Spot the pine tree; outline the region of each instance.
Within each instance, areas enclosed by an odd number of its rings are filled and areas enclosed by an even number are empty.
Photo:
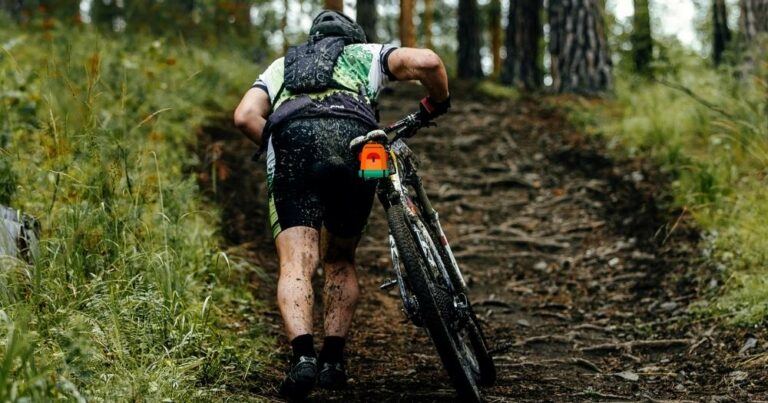
[[[542,6],[542,0],[510,0],[505,44],[506,54],[501,77],[503,84],[518,85],[530,90],[540,88],[542,83],[541,58],[539,46],[543,30],[541,16]]]
[[[377,17],[376,4],[376,0],[357,0],[357,13],[356,20],[361,26],[366,34],[369,42],[377,42],[376,23]]]
[[[480,24],[477,1],[475,0],[459,0],[458,17],[458,67],[457,72],[459,78],[464,78],[475,79],[483,77],[480,53],[481,47]]]
[[[649,0],[634,0],[633,30],[630,36],[630,40],[632,45],[632,56],[635,72],[642,76],[648,77],[652,77],[652,70],[651,65],[653,54],[653,43],[650,20]]]
[[[334,10],[338,11],[343,12],[344,6],[343,0],[324,0],[324,8],[328,10]]]
[[[743,51],[744,60],[743,67],[743,73],[747,74],[755,69],[756,61],[763,60],[767,51],[766,46],[768,43],[768,0],[740,0],[740,33]]]
[[[748,43],[753,43],[758,40],[758,37],[763,35],[768,34],[768,0],[740,0],[740,8],[741,12],[740,19],[740,25],[741,31]]]
[[[424,32],[424,44],[426,48],[433,48],[433,36],[432,29],[434,18],[434,0],[424,0],[424,13],[423,24],[422,24]]]
[[[551,70],[553,81],[553,89],[558,92],[574,92],[592,94],[603,92],[612,89],[612,65],[607,42],[600,0],[550,0],[549,6]]]
[[[731,32],[727,23],[727,10],[725,0],[713,0],[713,44],[712,42],[713,60],[716,66],[723,62],[723,55],[731,40]]]
[[[400,0],[400,7],[399,30],[401,45],[405,47],[416,47],[415,29],[413,19],[414,0]]]
[[[500,0],[491,0],[488,11],[491,46],[492,64],[493,68],[492,73],[493,77],[498,77],[501,70],[501,43],[502,39],[501,24],[501,4]]]

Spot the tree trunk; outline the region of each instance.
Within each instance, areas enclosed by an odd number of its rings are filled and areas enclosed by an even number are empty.
[[[768,34],[768,0],[740,0],[740,8],[741,12],[740,21],[740,25],[741,31],[744,36],[747,43],[754,43],[762,35]]]
[[[328,10],[335,10],[341,12],[343,12],[344,5],[343,0],[324,0],[324,8]]]
[[[492,73],[493,77],[498,77],[501,70],[501,43],[502,39],[501,24],[501,5],[500,0],[491,0],[489,7],[489,11],[488,15],[489,19],[489,26],[491,42],[491,46],[492,64],[493,68]]]
[[[424,0],[424,17],[423,21],[424,37],[424,43],[426,48],[433,48],[433,40],[432,27],[434,19],[434,0]]]
[[[0,0],[0,8],[4,11],[16,21],[18,22],[22,22],[22,16],[23,0]]]
[[[766,46],[768,46],[768,0],[740,0],[740,33],[742,45],[743,57],[743,75],[747,75],[754,71],[756,66],[757,61],[763,60],[767,51]]]
[[[650,21],[649,0],[633,0],[634,7],[633,28],[630,38],[632,46],[632,57],[636,73],[642,76],[648,77],[652,77],[652,72],[651,65],[653,54],[653,42]]]
[[[727,19],[727,10],[725,0],[713,0],[713,50],[713,60],[715,65],[719,65],[723,60],[723,55],[731,40],[731,32],[728,26]]]
[[[414,0],[400,0],[400,9],[399,30],[401,46],[406,47],[416,47],[415,30],[413,19]]]
[[[376,23],[377,16],[376,5],[376,0],[357,0],[357,13],[356,20],[363,29],[369,42],[373,43],[377,42]]]
[[[99,26],[103,29],[111,31],[115,31],[117,19],[125,19],[125,9],[117,7],[114,1],[107,4],[102,0],[93,0],[90,13],[92,23],[96,26]]]
[[[43,20],[43,26],[49,28],[53,26],[53,19],[57,19],[63,23],[68,25],[74,22],[79,22],[80,10],[79,8],[80,0],[36,0],[32,1],[18,0],[0,0],[0,9],[4,10],[18,22],[26,22],[30,20],[39,18]]]
[[[288,17],[289,1],[287,0],[283,0],[284,9],[282,14],[280,27],[282,35],[283,43],[283,54],[287,53],[289,46],[287,34]]]
[[[471,79],[482,78],[483,74],[481,64],[480,50],[481,46],[480,33],[480,24],[477,1],[475,0],[459,0],[458,17],[458,77]]]
[[[572,92],[594,94],[612,89],[612,65],[607,44],[602,11],[598,0],[550,0],[549,6],[551,70],[553,81],[553,89],[557,92]]]
[[[541,58],[539,46],[543,30],[541,18],[542,0],[510,0],[505,46],[506,54],[501,78],[503,83],[522,86],[529,90],[540,88],[542,83]]]

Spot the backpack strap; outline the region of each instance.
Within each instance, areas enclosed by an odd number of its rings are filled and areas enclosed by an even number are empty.
[[[277,102],[284,91],[285,89],[285,81],[284,79],[274,98],[274,102],[276,103]],[[274,104],[272,107],[273,111],[274,109]]]

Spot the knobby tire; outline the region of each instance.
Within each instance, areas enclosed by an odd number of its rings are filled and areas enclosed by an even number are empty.
[[[418,301],[421,318],[454,385],[461,401],[474,402],[480,402],[481,399],[476,377],[466,369],[460,352],[452,337],[453,331],[445,321],[446,313],[452,303],[452,299],[448,292],[437,287],[431,279],[428,273],[428,266],[411,232],[405,211],[401,205],[392,205],[387,212],[390,229],[395,240],[399,256],[404,266],[407,277],[406,284]]]

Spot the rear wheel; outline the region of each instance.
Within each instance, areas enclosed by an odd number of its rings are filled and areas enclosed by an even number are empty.
[[[481,402],[478,385],[481,369],[474,347],[471,326],[464,326],[458,333],[454,328],[455,309],[453,307],[453,298],[443,283],[437,280],[428,262],[431,255],[433,259],[441,259],[432,251],[423,249],[415,239],[405,211],[401,205],[393,205],[387,212],[390,230],[397,246],[399,257],[405,268],[407,288],[415,295],[418,302],[418,312],[462,401]]]

